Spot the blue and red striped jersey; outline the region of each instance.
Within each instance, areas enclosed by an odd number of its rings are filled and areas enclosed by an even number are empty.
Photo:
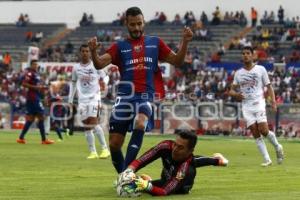
[[[37,86],[40,83],[41,79],[39,74],[34,70],[30,68],[29,67],[25,73],[23,80],[23,83],[28,83],[28,84]],[[37,101],[41,100],[42,96],[42,94],[38,91],[34,89],[28,88],[27,89],[27,94],[26,96],[27,100],[32,101]]]
[[[140,38],[135,40],[127,39],[121,40],[113,44],[107,51],[111,56],[113,65],[118,65],[121,78],[121,82],[118,87],[118,93],[122,95],[126,95],[138,93],[146,93],[153,97],[155,93],[162,96],[164,95],[164,91],[161,72],[158,66],[158,61],[163,60],[168,56],[171,50],[160,38],[152,36],[143,36]],[[132,83],[132,88],[129,83]]]

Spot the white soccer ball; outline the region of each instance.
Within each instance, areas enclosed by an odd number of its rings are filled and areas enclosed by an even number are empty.
[[[119,175],[118,182],[117,184],[120,185],[124,185],[130,183],[135,180],[136,176],[134,172],[132,171],[125,171]]]
[[[120,184],[118,184],[116,190],[117,188],[117,195],[121,197],[137,197],[141,195],[141,193],[140,192],[136,192],[135,190],[136,188],[136,186],[133,180],[131,183],[127,183],[122,185]]]

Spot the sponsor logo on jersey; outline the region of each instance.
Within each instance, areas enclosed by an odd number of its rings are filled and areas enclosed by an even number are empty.
[[[135,52],[139,53],[141,51],[142,47],[142,45],[138,45],[134,46],[134,48]]]

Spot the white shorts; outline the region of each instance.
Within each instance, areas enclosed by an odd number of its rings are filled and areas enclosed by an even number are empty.
[[[265,112],[265,110],[255,111],[247,110],[243,109],[243,117],[245,118],[247,126],[247,128],[251,126],[252,124],[257,123],[267,122],[266,110]]]
[[[78,113],[81,121],[85,120],[89,117],[99,117],[100,113],[99,114],[100,108],[100,101],[92,101],[94,102],[86,103],[79,103],[78,108]]]

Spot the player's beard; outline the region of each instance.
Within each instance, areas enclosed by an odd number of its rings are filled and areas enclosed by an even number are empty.
[[[134,39],[138,39],[142,36],[144,31],[130,31],[129,33],[131,38]]]

